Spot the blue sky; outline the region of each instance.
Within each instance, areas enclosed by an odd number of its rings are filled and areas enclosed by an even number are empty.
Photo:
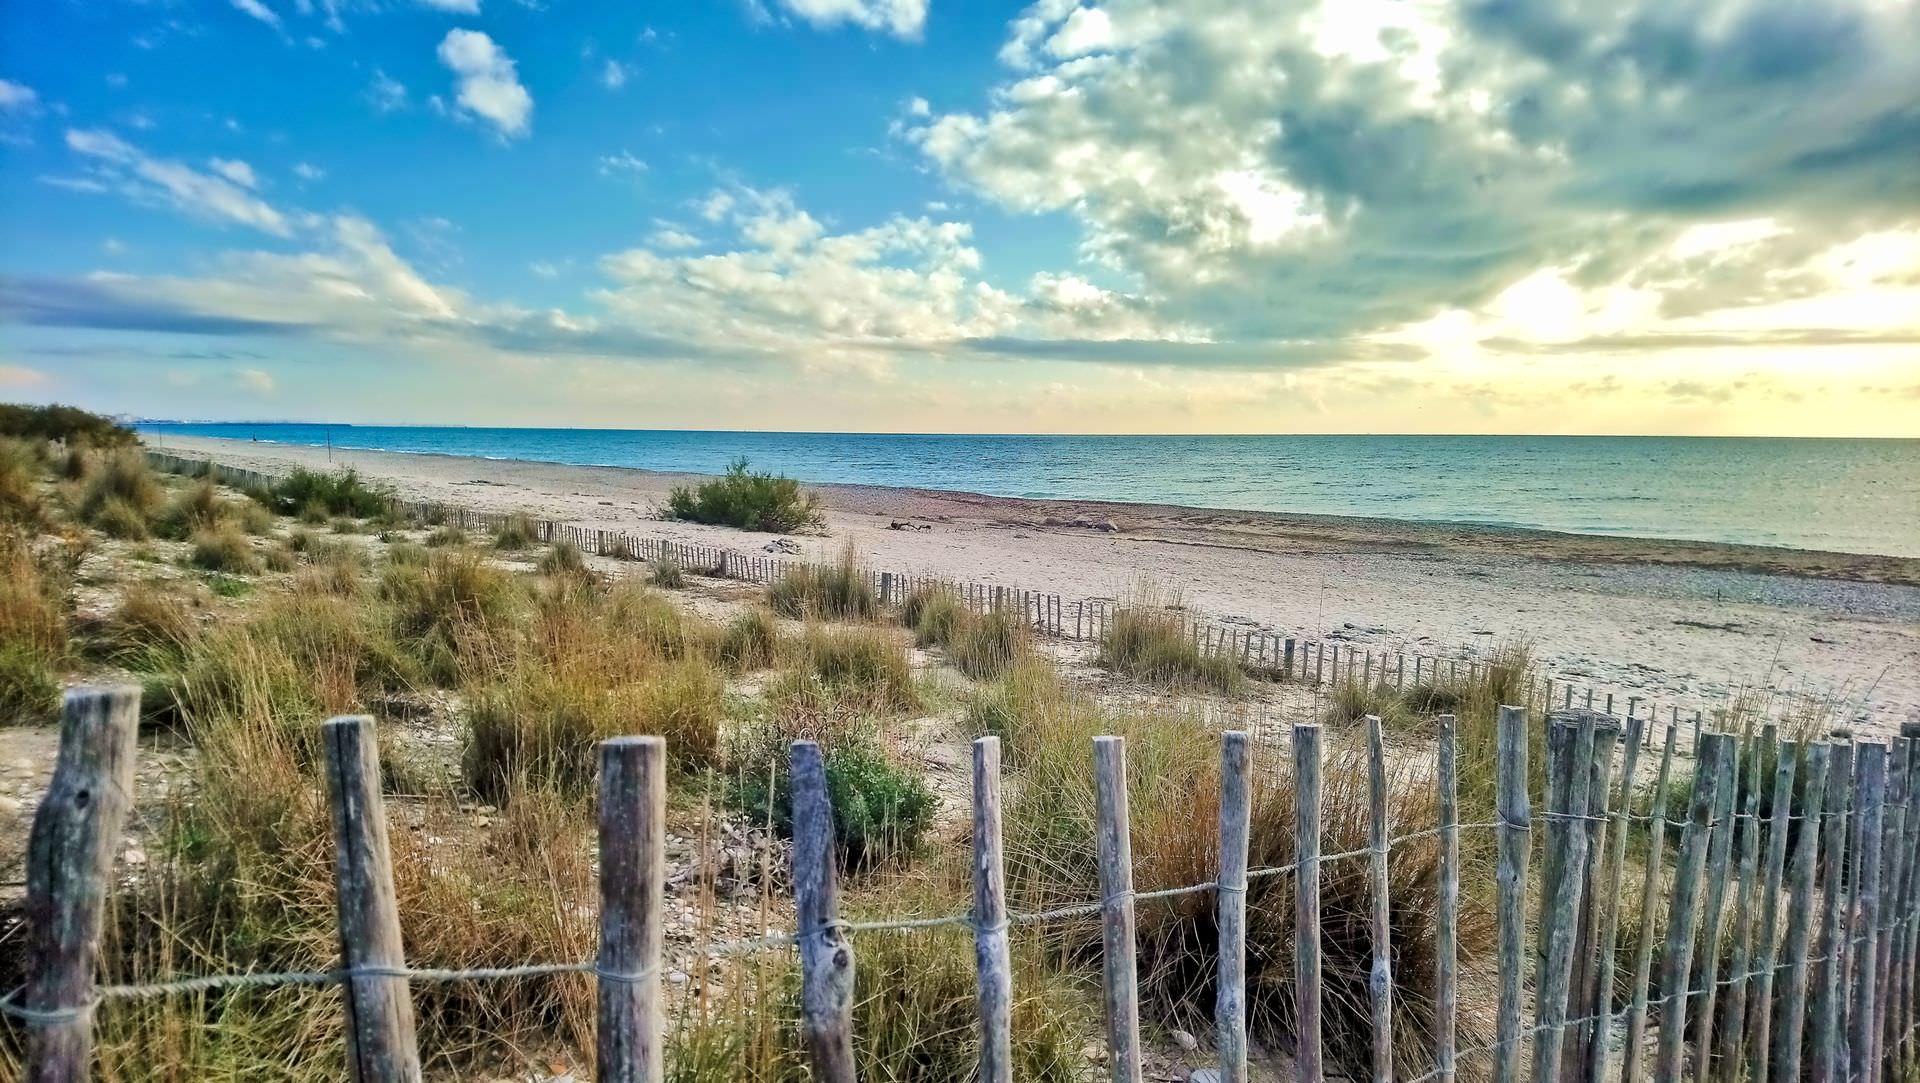
[[[1550,6],[1401,0],[1268,4],[1181,0],[958,5],[937,0],[786,0],[636,6],[512,0],[53,1],[0,12],[0,394],[152,416],[456,423],[946,431],[1634,431],[1920,435],[1920,5],[1739,0],[1562,10]]]

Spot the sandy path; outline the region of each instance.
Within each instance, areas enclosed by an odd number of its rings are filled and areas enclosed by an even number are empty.
[[[851,540],[867,563],[904,571],[1031,586],[1075,597],[1124,597],[1144,582],[1175,593],[1198,612],[1285,635],[1342,637],[1367,648],[1467,654],[1508,638],[1527,638],[1555,675],[1692,711],[1753,687],[1783,688],[1796,702],[1834,698],[1835,712],[1867,732],[1892,733],[1900,722],[1920,719],[1920,560],[1345,519],[1070,501],[1041,501],[859,486],[820,486],[830,512],[827,537],[801,539],[809,554],[830,555]],[[637,470],[335,449],[332,460],[389,483],[404,497],[494,509],[524,509],[552,519],[753,550],[771,537],[651,518],[669,487],[688,477]],[[328,465],[326,449],[170,435],[156,445],[267,471]],[[888,530],[894,519],[932,524],[931,532]]]

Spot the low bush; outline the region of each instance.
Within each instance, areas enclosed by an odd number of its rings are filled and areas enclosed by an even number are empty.
[[[433,675],[443,680],[457,680],[464,660],[488,653],[493,634],[510,626],[526,598],[523,588],[511,576],[468,549],[436,549],[424,565],[387,565],[380,578],[378,593],[389,605],[396,636],[410,648]]]
[[[859,620],[870,619],[879,612],[878,598],[863,570],[856,566],[853,551],[849,547],[837,563],[830,565],[800,565],[769,585],[766,599],[776,614],[795,619]]]
[[[150,537],[150,532],[147,517],[131,504],[118,498],[110,498],[93,513],[90,519],[93,526],[107,537],[125,541],[143,541]]]
[[[743,457],[732,461],[723,477],[691,487],[675,486],[670,492],[666,511],[670,518],[776,533],[789,533],[823,525],[825,520],[816,495],[802,490],[797,480],[749,470],[749,461]]]
[[[830,628],[814,626],[807,629],[801,640],[800,663],[805,673],[832,690],[840,702],[853,702],[866,711],[881,713],[909,710],[919,704],[912,682],[911,665],[902,643],[882,628]]]
[[[112,657],[137,669],[148,669],[167,662],[178,663],[198,637],[199,627],[190,604],[179,594],[149,581],[130,585],[103,624],[103,637]]]
[[[849,731],[822,744],[827,783],[834,814],[834,838],[845,862],[857,867],[869,867],[907,857],[919,848],[936,806],[931,791],[918,773],[894,763],[874,736],[864,731]],[[744,758],[733,795],[740,807],[758,821],[769,822],[784,835],[791,836],[791,783],[786,740],[770,740],[763,734],[754,754]]]
[[[1185,620],[1178,612],[1152,607],[1129,607],[1114,611],[1109,630],[1101,643],[1097,664],[1123,675],[1175,688],[1203,689],[1232,695],[1244,687],[1245,677],[1234,660],[1223,655],[1202,654],[1189,637]]]
[[[259,574],[263,566],[249,539],[233,523],[222,523],[216,526],[200,530],[193,535],[189,561],[192,566],[204,570],[239,575]]]
[[[30,439],[39,442],[58,440],[74,446],[96,448],[115,448],[133,445],[138,439],[132,430],[104,416],[73,407],[58,404],[41,406],[14,404],[0,404],[0,436]]]
[[[297,469],[288,476],[272,483],[256,494],[274,512],[284,515],[299,515],[311,522],[323,523],[335,516],[362,518],[384,517],[392,514],[395,505],[393,495],[385,489],[367,484],[351,469],[333,473]]]

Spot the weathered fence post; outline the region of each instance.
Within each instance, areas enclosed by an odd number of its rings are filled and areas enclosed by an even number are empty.
[[[1322,729],[1318,724],[1295,724],[1293,731],[1296,860],[1295,879],[1296,1080],[1300,1083],[1324,1083],[1321,1022],[1322,972],[1320,936],[1320,890]]]
[[[1878,1027],[1876,991],[1877,971],[1877,926],[1879,921],[1882,874],[1880,848],[1885,817],[1888,747],[1871,741],[1858,746],[1860,788],[1857,805],[1861,811],[1858,926],[1860,936],[1854,960],[1850,1080],[1854,1083],[1873,1083],[1878,1069],[1876,1042]]]
[[[1590,1014],[1596,1017],[1586,1049],[1585,1079],[1590,1083],[1605,1083],[1608,1069],[1612,997],[1616,968],[1615,952],[1620,914],[1619,894],[1624,888],[1625,863],[1634,780],[1641,743],[1643,720],[1628,716],[1617,800],[1610,812],[1605,882],[1589,887],[1589,898],[1599,917],[1594,977],[1588,994]]]
[[[1686,826],[1676,864],[1663,961],[1663,1008],[1654,1078],[1657,1083],[1676,1083],[1681,1077],[1694,948],[1697,903],[1713,831],[1712,818],[1719,801],[1723,764],[1731,759],[1733,738],[1725,734],[1706,734],[1700,747]]]
[[[1828,798],[1830,746],[1824,743],[1807,745],[1803,816],[1793,858],[1791,897],[1784,950],[1789,967],[1786,989],[1778,1005],[1778,1016],[1765,1074],[1754,1073],[1754,1083],[1765,1083],[1769,1076],[1791,1083],[1799,1081],[1808,987],[1809,954],[1814,922],[1813,886],[1820,853],[1820,837]],[[1762,1000],[1759,1006],[1764,1013],[1771,1006]]]
[[[982,1025],[979,1083],[1012,1083],[1011,1016],[1012,994],[1002,835],[999,737],[985,736],[973,742],[973,909],[978,1005]]]
[[[1759,845],[1762,823],[1759,812],[1763,751],[1771,751],[1779,758],[1776,728],[1770,724],[1763,727],[1758,741],[1749,745],[1747,764],[1747,787],[1740,805],[1741,826],[1738,832],[1732,953],[1729,959],[1728,989],[1719,1044],[1719,1063],[1733,1073],[1743,1061],[1748,992]]]
[[[1876,1075],[1886,1075],[1889,1070],[1887,1051],[1899,1011],[1893,995],[1894,956],[1893,941],[1900,915],[1901,884],[1908,858],[1901,845],[1907,811],[1909,784],[1909,740],[1900,736],[1890,742],[1887,803],[1883,827],[1881,903],[1879,920],[1873,934],[1879,942],[1876,949],[1875,1001],[1879,1008],[1875,1024],[1874,1059]]]
[[[853,949],[838,917],[833,817],[820,745],[811,741],[795,741],[790,747],[793,835],[793,877],[797,924],[797,937],[802,969],[802,1025],[815,1080],[821,1083],[852,1083],[856,1078],[852,1044],[852,1014],[855,968]]]
[[[1392,1016],[1391,929],[1388,868],[1389,827],[1385,757],[1381,717],[1368,714],[1369,844],[1372,914],[1372,957],[1368,983],[1372,1025],[1372,1083],[1393,1083]]]
[[[1527,779],[1527,714],[1523,707],[1501,706],[1498,718],[1497,800],[1499,827],[1497,880],[1498,890],[1498,969],[1500,984],[1493,1083],[1519,1083],[1521,1062],[1522,974],[1525,950],[1525,896],[1531,832]]]
[[[374,720],[365,716],[342,716],[325,722],[322,730],[335,841],[338,912],[345,980],[347,1058],[350,1078],[359,1083],[420,1080],[421,1075],[392,869]]]
[[[1790,819],[1793,791],[1802,750],[1799,743],[1790,741],[1778,746],[1769,814],[1768,850],[1758,923],[1759,938],[1755,958],[1756,979],[1749,998],[1750,1007],[1747,1038],[1750,1050],[1746,1060],[1750,1083],[1766,1083],[1770,1071],[1773,994],[1780,933],[1779,910],[1791,824]],[[1818,814],[1809,808],[1809,818]]]
[[[1841,1006],[1844,995],[1844,940],[1846,935],[1845,863],[1852,799],[1853,747],[1848,739],[1832,745],[1827,770],[1826,813],[1822,821],[1821,849],[1825,867],[1821,897],[1821,958],[1814,982],[1813,1031],[1808,1068],[1811,1083],[1833,1083],[1843,1067],[1839,1062]]]
[[[1725,922],[1725,900],[1727,895],[1732,846],[1737,824],[1734,814],[1737,792],[1739,739],[1729,736],[1722,759],[1718,763],[1720,777],[1715,791],[1718,803],[1713,809],[1704,905],[1700,927],[1700,953],[1695,956],[1700,1003],[1693,1006],[1693,1048],[1697,1079],[1707,1079],[1712,1058],[1712,1044],[1718,989],[1718,963]]]
[[[1216,893],[1219,934],[1219,955],[1216,995],[1216,1030],[1222,1083],[1246,1083],[1248,1070],[1245,988],[1247,870],[1251,805],[1248,735],[1242,731],[1226,731],[1222,736],[1220,802],[1219,816],[1220,848]]]
[[[662,954],[664,924],[666,751],[663,737],[627,735],[600,743],[599,831],[600,939],[597,960],[597,1079],[602,1083],[661,1083],[664,1079],[659,968]]]
[[[1622,1050],[1622,1083],[1638,1083],[1644,1074],[1644,1041],[1648,1010],[1648,997],[1655,932],[1652,921],[1642,920],[1637,943],[1632,989]],[[1666,733],[1650,816],[1650,832],[1639,911],[1643,915],[1652,914],[1657,900],[1667,829],[1666,810],[1678,729],[1670,726]]]
[[[1110,1077],[1116,1083],[1141,1083],[1141,1070],[1138,1016],[1135,920],[1124,737],[1102,736],[1094,738],[1094,759],[1097,789],[1097,834],[1100,890],[1102,895],[1103,985],[1109,1049]]]
[[[1559,1080],[1581,899],[1585,883],[1584,863],[1589,835],[1584,821],[1593,749],[1594,722],[1590,715],[1583,723],[1554,722],[1548,732],[1549,841],[1545,855],[1540,920],[1540,954],[1536,995],[1535,1083],[1555,1083]]]
[[[1437,1083],[1455,1083],[1457,1038],[1457,929],[1459,905],[1459,821],[1457,789],[1456,717],[1446,713],[1438,718],[1437,782],[1440,855],[1435,951],[1436,957],[1434,1034]]]
[[[136,687],[74,689],[64,697],[60,743],[54,773],[32,821],[27,854],[26,981],[20,1005],[26,1014],[26,1080],[30,1083],[83,1083],[91,1077],[96,955],[111,878],[112,862],[132,798],[140,690]]]

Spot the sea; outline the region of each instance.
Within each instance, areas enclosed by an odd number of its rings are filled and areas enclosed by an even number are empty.
[[[177,434],[356,449],[638,468],[672,472],[719,473],[733,459],[810,482],[912,487],[1028,498],[1077,498],[1533,529],[1586,534],[1707,541],[1866,554],[1920,556],[1920,440],[1677,437],[1298,435],[1229,436],[931,435],[221,423],[153,423],[138,426],[156,445]]]

